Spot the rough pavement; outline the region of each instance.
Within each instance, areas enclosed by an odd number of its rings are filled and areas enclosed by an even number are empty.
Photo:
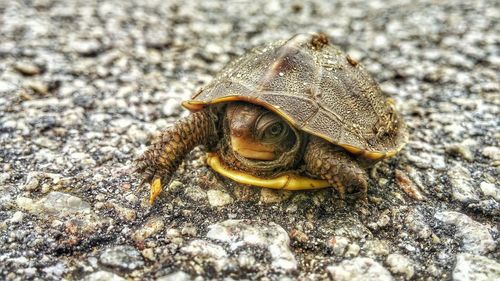
[[[297,279],[374,280],[492,280],[500,278],[499,224],[500,210],[500,94],[500,6],[498,1],[334,1],[200,1],[62,1],[50,0],[12,1],[0,0],[0,280],[46,279],[124,280],[129,279],[187,280],[215,278],[289,280]],[[384,161],[370,171],[369,204],[348,199],[343,206],[334,190],[283,192],[240,186],[218,176],[204,165],[204,152],[198,149],[189,155],[172,182],[154,206],[149,206],[147,190],[135,191],[140,178],[130,174],[131,161],[142,152],[157,131],[187,114],[178,104],[207,82],[232,58],[257,45],[309,31],[324,31],[338,45],[367,67],[386,93],[394,98],[410,129],[410,142],[397,157]]]

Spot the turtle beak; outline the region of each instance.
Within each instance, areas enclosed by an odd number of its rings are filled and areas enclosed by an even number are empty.
[[[228,106],[227,113],[227,117],[231,144],[233,151],[246,158],[257,160],[275,160],[276,158],[274,151],[274,147],[263,144],[255,139],[252,130],[253,125],[256,121],[257,117],[261,115],[265,110],[257,107],[244,104],[233,104]]]
[[[262,160],[270,161],[271,160],[275,160],[276,158],[274,151],[269,147],[253,140],[253,139],[246,137],[240,137],[231,135],[231,144],[233,151],[244,157],[249,159]]]

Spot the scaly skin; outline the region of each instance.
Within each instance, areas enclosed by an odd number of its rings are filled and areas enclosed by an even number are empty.
[[[187,154],[198,145],[206,145],[210,151],[221,146],[216,146],[221,139],[220,135],[222,131],[218,116],[221,116],[214,107],[209,107],[176,122],[174,126],[165,129],[152,145],[136,160],[136,171],[142,175],[141,187],[145,182],[151,185],[151,200],[152,204],[164,186],[168,184],[173,174]],[[312,175],[326,180],[339,191],[340,197],[344,200],[347,187],[354,187],[362,191],[366,200],[367,184],[367,176],[363,166],[364,162],[358,162],[344,150],[318,137],[310,136],[303,155],[306,170]]]
[[[152,190],[154,181],[161,179],[159,188],[161,188],[169,183],[172,175],[181,163],[185,156],[198,145],[205,145],[210,146],[216,144],[218,140],[217,115],[208,109],[191,114],[187,117],[176,122],[174,126],[166,128],[156,140],[139,158],[135,160],[136,168],[136,172],[142,174],[142,180],[140,186],[147,182],[151,184]]]
[[[311,136],[304,155],[304,161],[308,172],[328,181],[333,186],[337,189],[342,199],[345,199],[346,188],[350,186],[359,189],[363,192],[364,198],[366,200],[368,186],[367,181],[367,175],[365,171],[359,163],[343,150],[320,138],[313,136]]]

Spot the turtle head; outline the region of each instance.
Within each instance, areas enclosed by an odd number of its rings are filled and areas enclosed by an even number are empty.
[[[275,160],[292,148],[297,141],[297,136],[287,122],[274,113],[262,107],[248,103],[238,102],[228,104],[226,112],[227,127],[232,150],[241,156],[248,159],[270,161]]]

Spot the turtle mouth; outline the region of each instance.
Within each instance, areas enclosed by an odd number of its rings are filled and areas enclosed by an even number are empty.
[[[240,149],[235,149],[235,152],[239,154],[241,156],[249,159],[260,160],[272,160],[276,157],[274,157],[274,153],[266,151],[252,150],[254,149],[246,148],[238,148]]]
[[[239,137],[231,136],[231,144],[233,151],[239,155],[248,159],[269,161],[277,159],[275,154],[274,150],[267,146],[244,138]]]

